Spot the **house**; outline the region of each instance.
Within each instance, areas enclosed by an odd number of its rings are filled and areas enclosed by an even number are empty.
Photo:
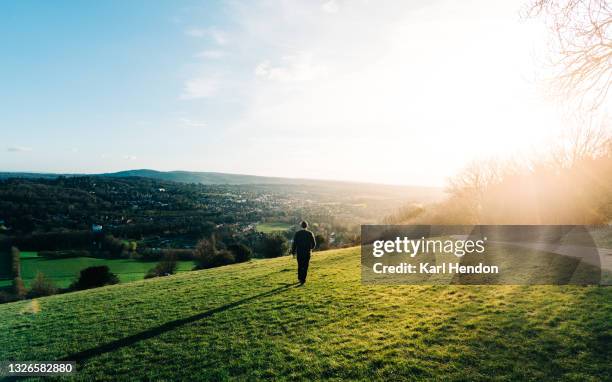
[[[104,226],[96,224],[92,224],[91,228],[92,232],[96,233],[98,232],[102,232]]]

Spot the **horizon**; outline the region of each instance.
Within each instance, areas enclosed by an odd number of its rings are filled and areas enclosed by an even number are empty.
[[[331,182],[376,185],[396,187],[416,187],[440,189],[445,189],[441,186],[418,184],[410,184],[369,182],[360,180],[344,180],[320,178],[289,177],[260,175],[241,173],[233,173],[214,171],[201,171],[179,170],[169,170],[165,171],[149,168],[135,168],[133,169],[129,169],[110,172],[90,173],[53,172],[23,171],[0,171],[0,174],[14,174],[45,175],[70,176],[93,176],[110,175],[118,173],[145,171],[149,171],[161,173],[182,173],[205,174],[215,174],[235,176],[240,176],[266,178],[310,181]]]
[[[55,173],[105,173],[131,168],[154,168],[159,171],[212,169],[216,172],[262,176],[405,185],[444,186],[449,178],[473,160],[528,152],[548,144],[563,131],[563,113],[545,95],[537,78],[547,69],[540,64],[547,38],[544,23],[519,17],[525,1],[477,1],[461,4],[445,1],[388,2],[382,5],[366,1],[354,3],[328,0],[316,2],[271,1],[259,3],[227,1],[137,2],[78,3],[21,1],[1,5],[0,28],[6,59],[2,62],[0,100],[6,109],[0,114],[0,125],[4,138],[0,153],[1,171]]]

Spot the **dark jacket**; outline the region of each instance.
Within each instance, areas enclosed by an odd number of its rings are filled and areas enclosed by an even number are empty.
[[[296,232],[294,236],[291,251],[292,254],[305,255],[309,255],[312,249],[314,249],[316,245],[316,241],[312,232],[303,228],[302,230]]]

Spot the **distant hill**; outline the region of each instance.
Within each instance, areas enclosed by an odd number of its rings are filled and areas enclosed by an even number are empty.
[[[84,176],[88,174],[68,174],[46,173],[41,173],[19,172],[0,172],[0,179],[18,178],[27,179],[52,179],[56,178],[60,176]]]
[[[165,172],[147,169],[139,169],[135,170],[129,170],[111,173],[100,174],[100,176],[111,177],[140,177],[171,181],[183,183],[218,184],[231,184],[235,185],[246,184],[313,184],[330,183],[330,181],[320,180],[273,177],[213,172],[170,171]]]
[[[310,179],[273,177],[213,172],[167,171],[167,172],[148,169],[137,169],[110,173],[96,174],[64,174],[17,172],[0,172],[0,179],[15,178],[22,178],[33,179],[37,178],[52,179],[61,176],[71,177],[78,176],[94,176],[120,178],[138,177],[183,183],[196,183],[208,185],[276,185],[280,186],[287,185],[299,185],[309,188],[341,190],[346,189],[368,193],[378,193],[388,195],[404,195],[408,194],[424,202],[438,200],[443,197],[443,191],[440,187],[417,186],[407,186],[385,185],[370,183]]]

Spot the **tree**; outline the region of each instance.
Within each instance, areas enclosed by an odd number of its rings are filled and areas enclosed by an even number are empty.
[[[234,255],[235,261],[237,263],[249,261],[252,257],[252,251],[250,248],[243,244],[233,244],[228,246],[229,251]]]
[[[592,119],[576,117],[576,127],[566,133],[565,139],[560,139],[556,146],[552,148],[550,155],[551,159],[552,165],[561,168],[569,168],[585,160],[598,158],[606,155],[612,152],[612,132],[608,126],[604,125],[596,126]]]
[[[490,161],[476,161],[471,163],[454,177],[449,180],[449,184],[446,191],[450,196],[452,208],[447,210],[446,214],[450,219],[450,223],[455,224],[478,224],[481,220],[481,212],[485,196],[489,187],[499,182],[501,178],[501,164],[496,161],[492,160]]]
[[[287,239],[282,236],[278,234],[271,234],[269,235],[264,235],[262,242],[262,253],[264,257],[269,258],[279,257],[287,254],[288,248],[288,243]]]
[[[577,99],[580,106],[590,111],[598,109],[605,104],[612,81],[612,11],[612,4],[607,0],[535,0],[527,10],[527,17],[544,16],[553,36],[553,47],[557,54],[552,60],[553,66],[557,68],[558,72],[554,79],[555,85],[561,96],[572,99]]]
[[[20,252],[18,248],[13,246],[12,248],[11,246],[11,262],[12,276],[16,278],[20,278],[21,276],[20,259]]]
[[[383,217],[383,223],[391,225],[396,224],[409,223],[411,220],[416,218],[424,212],[425,212],[425,208],[420,204],[416,204],[412,204],[406,205],[399,208],[396,212],[389,216]]]
[[[172,254],[164,255],[164,259],[161,261],[145,275],[145,278],[149,278],[165,276],[171,275],[176,273],[177,265],[176,257]]]
[[[315,234],[316,248],[320,250],[324,250],[328,249],[328,244],[327,240],[324,235],[318,234],[316,236]]]
[[[198,268],[204,268],[207,264],[211,263],[212,259],[216,252],[216,243],[213,235],[208,239],[205,238],[200,240],[196,245],[194,252],[195,259],[198,264]]]
[[[112,235],[106,235],[103,240],[103,248],[109,251],[113,257],[120,257],[127,246],[121,239],[116,238]]]
[[[19,299],[21,299],[25,297],[27,292],[25,286],[25,285],[21,277],[16,277],[13,279],[12,288],[13,294]]]
[[[194,252],[194,256],[197,262],[196,269],[206,269],[231,264],[235,262],[235,257],[232,252],[225,250],[217,250],[215,236],[211,235],[210,239],[203,239],[199,241]]]
[[[31,286],[28,296],[32,298],[53,295],[58,291],[51,279],[48,279],[42,272],[38,272]]]

